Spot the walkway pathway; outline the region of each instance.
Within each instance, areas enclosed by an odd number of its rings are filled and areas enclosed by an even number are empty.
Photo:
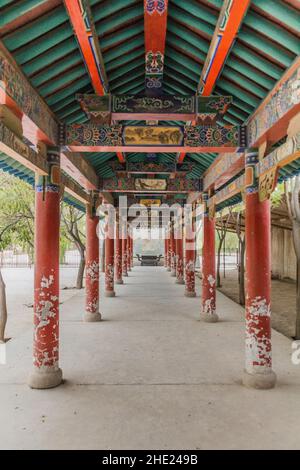
[[[102,298],[103,323],[85,324],[80,321],[84,306],[84,292],[66,296],[61,313],[61,364],[66,380],[65,384],[55,389],[41,391],[28,389],[25,383],[31,363],[31,315],[14,310],[11,316],[19,319],[14,338],[8,342],[8,364],[0,367],[0,448],[73,449],[105,449],[152,448],[165,449],[266,448],[300,448],[300,367],[291,364],[291,340],[274,331],[274,368],[279,378],[278,388],[268,391],[245,390],[240,381],[244,357],[244,332],[243,309],[218,292],[218,311],[221,321],[217,324],[207,324],[199,321],[200,298],[188,298],[183,297],[184,286],[177,285],[163,267],[153,268],[135,267],[123,286],[117,286],[117,297],[113,299]]]

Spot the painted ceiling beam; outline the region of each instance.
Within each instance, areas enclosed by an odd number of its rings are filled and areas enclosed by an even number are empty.
[[[181,178],[171,179],[154,179],[146,178],[120,177],[116,178],[104,178],[100,184],[100,190],[108,192],[127,193],[158,194],[172,194],[193,192],[201,190],[202,181],[198,178],[194,179]]]
[[[0,40],[0,105],[4,105],[12,111],[14,117],[13,124],[21,127],[22,135],[34,145],[37,146],[40,142],[46,145],[59,146],[59,122],[48,106],[31,85],[10,54]],[[85,169],[83,173],[83,164],[80,158],[68,164],[67,158],[62,157],[62,168],[68,174],[70,165],[74,167],[70,176],[74,176],[75,166],[77,167],[77,181],[85,181],[84,186],[88,189],[92,188],[97,189],[95,185],[95,171],[89,163],[85,161]],[[24,162],[25,166],[31,168],[29,161]],[[12,158],[18,159],[16,155]],[[93,175],[91,178],[87,175]]]
[[[97,94],[102,95],[108,93],[108,81],[106,75],[104,64],[99,43],[92,16],[89,3],[87,0],[64,0],[65,5],[77,40],[88,72],[94,89]]]
[[[291,164],[300,158],[300,132],[297,132],[293,137],[288,138],[286,142],[274,150],[256,164],[256,174],[258,177],[258,183],[259,195],[260,201],[268,198],[276,186],[279,169]],[[244,191],[246,182],[246,175],[244,173],[224,187],[209,199],[208,206],[216,206]]]
[[[90,77],[92,85],[96,94],[101,96],[106,95],[109,91],[109,86],[101,50],[89,2],[88,0],[64,0],[65,5],[76,37],[82,54],[83,59]],[[121,152],[117,152],[117,156],[120,162],[125,161],[125,157]]]
[[[198,92],[204,96],[210,96],[220,74],[236,38],[244,17],[252,0],[225,0],[223,4],[215,30],[213,35],[208,53],[202,71],[198,88]]]
[[[62,169],[66,172],[76,181],[83,187],[88,190],[92,190],[99,187],[99,178],[96,173],[94,169],[87,160],[84,155],[77,153],[61,152],[61,165]]]
[[[29,169],[36,174],[43,175],[48,175],[48,165],[44,154],[35,151],[27,144],[13,131],[0,120],[0,152],[2,152],[16,161],[20,163],[25,167]],[[81,202],[87,203],[89,201],[89,197],[87,193],[67,175],[62,174],[61,179],[66,191],[75,198]]]
[[[145,47],[145,85],[147,93],[154,96],[161,94],[162,88],[163,73],[167,26],[168,6],[168,0],[144,0],[144,25]]]
[[[203,176],[203,187],[205,191],[212,189],[216,189],[224,184],[244,169],[245,164],[244,153],[239,153],[235,152],[233,153],[222,153],[218,155],[218,156],[206,171]]]
[[[297,58],[292,65],[281,78],[263,101],[254,114],[250,116],[247,123],[248,135],[248,146],[256,148],[264,145],[269,146],[277,142],[287,134],[293,118],[300,112],[300,58]],[[204,175],[204,188],[207,189],[214,186],[219,187],[232,177],[239,173],[243,168],[243,163],[239,154],[233,155],[226,154],[226,158],[219,157],[207,170]]]
[[[91,123],[82,124],[77,123],[62,125],[61,132],[61,139],[60,143],[63,149],[72,151],[93,152],[132,152],[141,153],[158,152],[158,153],[183,151],[188,152],[233,152],[240,148],[245,148],[247,144],[246,128],[242,126],[220,126],[216,125],[194,126],[124,126],[120,125],[104,126]]]
[[[257,147],[261,145],[265,142],[269,144],[276,143],[288,133],[288,129],[291,119],[297,115],[300,111],[300,57],[299,56],[285,73],[255,111],[249,118],[247,122],[249,139],[249,146],[253,147]]]
[[[145,96],[140,95],[136,96],[121,94],[123,95],[110,95],[100,96],[92,94],[77,94],[76,97],[89,120],[99,124],[106,124],[110,125],[111,121],[126,120],[168,120],[191,121],[197,118],[204,122],[210,123],[225,114],[229,107],[232,101],[232,96],[216,96],[204,97],[196,95],[162,95],[154,97]]]

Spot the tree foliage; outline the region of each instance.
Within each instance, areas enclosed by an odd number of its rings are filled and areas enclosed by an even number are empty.
[[[33,254],[34,236],[34,191],[28,184],[8,174],[0,173],[0,250],[4,250],[10,246],[18,246],[31,255]]]

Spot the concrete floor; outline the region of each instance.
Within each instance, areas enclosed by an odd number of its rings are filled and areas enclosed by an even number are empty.
[[[83,324],[80,319],[84,309],[84,292],[62,291],[61,326],[61,365],[65,379],[65,384],[55,389],[40,391],[29,389],[26,384],[27,375],[31,367],[32,337],[32,310],[22,304],[30,302],[32,290],[28,270],[14,276],[7,270],[3,273],[7,283],[10,318],[7,332],[12,338],[7,344],[7,365],[0,367],[0,449],[265,449],[300,449],[300,367],[291,363],[291,341],[279,333],[273,333],[274,357],[274,369],[278,375],[278,386],[272,391],[247,390],[240,384],[244,358],[244,330],[243,309],[222,294],[218,292],[218,311],[221,321],[217,324],[207,324],[199,321],[200,299],[183,297],[184,286],[177,285],[164,268],[135,267],[123,286],[117,286],[117,298],[102,298],[102,311],[104,322]],[[62,269],[62,283],[70,283],[74,272]],[[197,279],[198,295],[200,285]]]

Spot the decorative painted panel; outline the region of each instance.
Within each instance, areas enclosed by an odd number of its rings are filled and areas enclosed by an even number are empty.
[[[93,94],[77,94],[76,97],[89,119],[102,123],[112,117],[112,119],[130,119],[130,117],[138,118],[148,120],[152,117],[153,119],[162,116],[178,117],[178,120],[194,120],[197,114],[201,117],[207,116],[214,120],[218,115],[224,115],[233,99],[229,96],[216,96],[204,97],[192,95],[162,95],[158,96],[110,95],[100,96]]]
[[[215,194],[215,203],[216,205],[231,197],[240,192],[243,191],[245,184],[245,176],[244,174],[237,178],[231,183],[226,186]]]
[[[146,89],[150,94],[155,96],[161,93],[163,73],[164,64],[165,44],[166,38],[167,20],[168,0],[144,0],[144,19],[145,41],[145,80]]]
[[[297,106],[300,107],[300,65],[283,83],[281,83],[278,87],[277,91],[266,102],[262,107],[260,107],[248,124],[249,147],[254,146],[260,138],[282,118],[290,111]]]
[[[197,147],[203,146],[204,147],[216,147],[220,146],[237,147],[246,147],[246,133],[243,126],[221,126],[218,125],[214,126],[184,126],[184,142],[186,146]]]
[[[98,126],[91,123],[83,124],[78,124],[74,123],[65,127],[65,136],[63,139],[62,145],[85,146],[121,146],[123,142],[122,137],[122,125],[106,126]]]
[[[133,173],[171,173],[176,171],[176,165],[175,163],[151,162],[128,162],[127,165],[127,171]]]
[[[37,128],[41,129],[43,133],[47,136],[50,141],[54,144],[58,144],[58,122],[56,121],[47,105],[31,86],[25,77],[19,70],[13,62],[9,60],[0,48],[0,104],[6,104],[5,95],[8,95],[10,99],[11,99],[22,112],[26,116],[32,121]]]
[[[76,98],[80,103],[82,109],[86,114],[89,119],[93,122],[101,125],[106,124],[111,125],[111,95],[106,95],[102,96],[91,94],[77,94]]]
[[[157,192],[161,193],[168,192],[175,193],[197,191],[201,191],[201,181],[197,179],[176,178],[167,180],[163,179],[145,179],[125,177],[119,177],[117,178],[107,178],[103,179],[100,185],[102,191],[113,192]]]
[[[2,151],[11,157],[23,164],[27,167],[42,174],[47,174],[48,168],[45,157],[35,151],[25,143],[15,134],[7,127],[0,121],[0,151]]]
[[[225,153],[221,155],[218,158],[217,162],[209,168],[204,178],[204,190],[208,189],[212,184],[232,167],[236,164],[241,157],[242,153],[233,152],[235,153]]]
[[[258,162],[257,167],[257,172],[259,176],[271,169],[275,166],[284,166],[284,164],[288,164],[292,159],[300,158],[300,131],[294,137],[290,138],[283,144],[279,147],[274,150],[268,155]]]
[[[220,147],[241,148],[246,146],[246,140],[245,129],[241,126],[228,126],[224,127],[220,126],[123,126],[119,125],[107,126],[100,126],[91,123],[85,124],[74,124],[62,126],[61,133],[61,145],[75,147],[118,147],[122,146],[135,147],[168,147],[172,148],[185,147],[202,147],[211,148]]]
[[[183,139],[183,133],[181,127],[171,126],[125,126],[123,133],[123,137],[125,145],[162,145],[166,146],[177,145],[182,145]]]
[[[149,114],[153,113],[155,114],[159,113],[182,114],[194,114],[196,110],[195,96],[173,95],[168,95],[156,97],[139,96],[129,95],[114,95],[112,98],[112,113],[134,113]]]

